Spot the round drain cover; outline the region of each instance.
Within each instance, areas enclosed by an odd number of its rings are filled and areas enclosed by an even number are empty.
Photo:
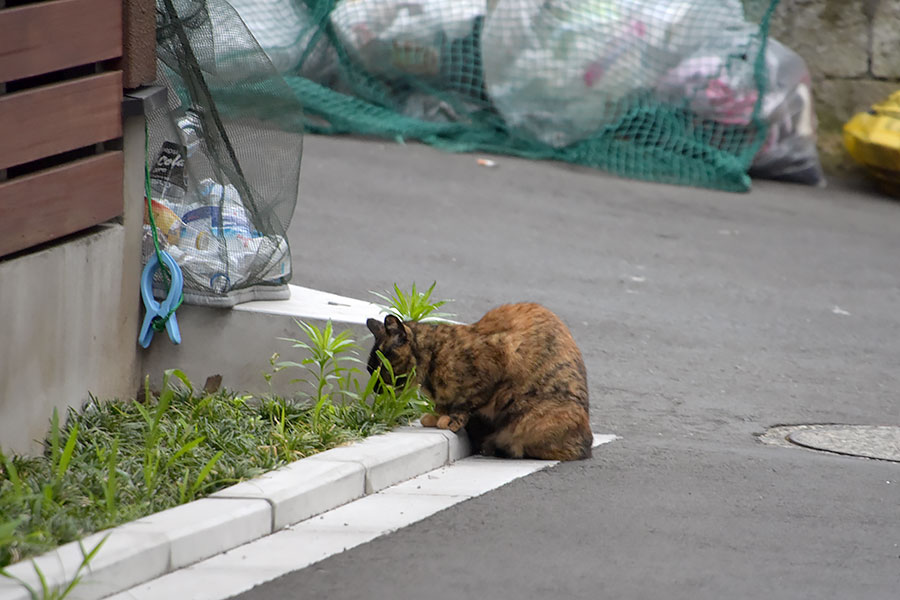
[[[812,449],[847,455],[900,462],[900,427],[888,426],[866,426],[836,425],[792,431],[786,438],[792,443]]]

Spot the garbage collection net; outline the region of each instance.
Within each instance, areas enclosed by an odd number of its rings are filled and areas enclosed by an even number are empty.
[[[150,209],[145,212],[144,261],[156,254],[152,230],[155,223],[160,248],[171,254],[183,273],[185,302],[227,307],[250,299],[275,299],[289,297],[287,284],[291,276],[291,256],[286,233],[297,202],[302,148],[303,114],[299,101],[230,4],[222,0],[157,0],[157,83],[168,88],[168,107],[150,114],[148,129]],[[168,278],[163,268],[155,273],[154,290],[159,297],[167,293]],[[229,103],[220,103],[221,90],[230,90]]]
[[[448,150],[494,152],[566,161],[600,168],[630,177],[735,190],[748,189],[750,164],[766,140],[767,128],[762,99],[767,87],[766,49],[769,19],[778,0],[355,0],[230,0],[305,108],[307,130],[325,133],[350,133],[419,140]]]

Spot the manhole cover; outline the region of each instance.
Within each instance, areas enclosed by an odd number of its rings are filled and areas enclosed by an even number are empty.
[[[786,436],[790,442],[807,448],[846,455],[900,462],[900,427],[888,426],[868,426],[834,425],[793,431]]]

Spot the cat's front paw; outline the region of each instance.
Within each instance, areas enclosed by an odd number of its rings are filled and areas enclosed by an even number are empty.
[[[465,426],[467,419],[459,415],[442,415],[437,419],[436,426],[440,429],[447,429],[455,433]]]
[[[436,414],[426,413],[421,416],[420,421],[421,425],[425,427],[436,427],[438,422],[438,418]]]

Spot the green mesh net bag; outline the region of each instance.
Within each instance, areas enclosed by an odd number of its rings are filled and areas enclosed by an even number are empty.
[[[776,0],[336,0],[230,0],[304,107],[307,130],[322,133],[347,133],[416,140],[450,151],[483,151],[570,162],[604,169],[627,177],[740,191],[749,189],[754,162],[764,165],[754,174],[812,182],[822,179],[815,149],[807,69],[801,59],[787,49],[773,53],[767,33]],[[783,125],[773,138],[770,126],[778,121]],[[783,143],[788,136],[803,147]],[[788,52],[790,69],[782,68]]]
[[[255,299],[282,299],[290,296],[291,255],[286,234],[297,202],[302,148],[303,114],[299,101],[231,5],[222,0],[157,0],[157,82],[168,89],[168,107],[151,114],[148,120],[148,192],[151,207],[146,211],[143,252],[145,264],[158,246],[172,256],[184,275],[184,302],[224,307]],[[154,275],[154,294],[163,298],[168,292],[168,276],[163,268]]]

